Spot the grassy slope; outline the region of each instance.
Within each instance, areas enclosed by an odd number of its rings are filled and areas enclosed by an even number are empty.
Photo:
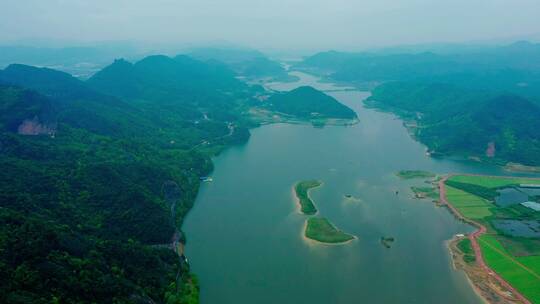
[[[306,237],[320,242],[327,243],[341,243],[349,241],[355,237],[339,230],[331,223],[325,218],[316,217],[312,217],[307,220],[307,224],[305,234]]]
[[[506,218],[514,216],[511,212],[503,212],[494,204],[487,200],[467,192],[446,185],[448,199],[464,216],[480,222],[488,227],[489,233],[480,237],[479,241],[483,255],[488,265],[528,298],[534,303],[540,303],[540,256],[536,255],[522,256],[515,256],[510,252],[511,246],[515,246],[516,242],[521,246],[533,247],[533,240],[522,238],[515,240],[515,238],[504,238],[506,246],[501,244],[502,236],[495,230],[490,228],[489,219],[501,214]],[[453,176],[450,180],[455,182],[471,184],[492,189],[524,183],[533,184],[539,184],[540,180],[501,177],[501,178],[482,176]]]
[[[298,182],[295,186],[295,192],[300,204],[302,213],[308,215],[312,215],[317,213],[317,210],[313,202],[309,196],[309,190],[318,187],[323,183],[316,180],[310,180],[308,181],[304,181]]]

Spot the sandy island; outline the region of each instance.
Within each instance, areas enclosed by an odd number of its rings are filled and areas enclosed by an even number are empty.
[[[311,246],[314,245],[320,245],[335,246],[344,245],[358,239],[358,237],[354,235],[347,233],[344,232],[338,229],[332,224],[331,224],[337,232],[338,231],[350,237],[350,239],[340,242],[328,242],[320,241],[315,239],[309,238],[306,234],[308,224],[308,220],[305,220],[301,231],[301,237],[307,244]]]

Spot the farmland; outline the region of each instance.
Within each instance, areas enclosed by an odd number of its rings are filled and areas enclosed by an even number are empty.
[[[487,231],[476,238],[483,258],[487,266],[491,269],[532,303],[540,303],[540,240],[536,238],[527,238],[513,235],[512,226],[507,230],[503,230],[499,227],[495,227],[494,222],[503,220],[515,224],[534,222],[540,219],[540,213],[520,205],[519,202],[506,206],[500,206],[496,204],[494,199],[486,199],[484,194],[495,193],[499,190],[509,188],[516,188],[521,184],[540,184],[540,179],[529,179],[505,177],[497,177],[462,175],[457,175],[449,178],[446,182],[445,187],[447,201],[467,220],[471,220]],[[456,188],[448,185],[454,185],[462,189]]]

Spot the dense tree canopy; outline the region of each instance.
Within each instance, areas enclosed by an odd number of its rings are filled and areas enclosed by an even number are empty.
[[[187,211],[191,208],[198,189],[199,177],[208,174],[212,168],[210,158],[225,145],[244,142],[249,136],[248,125],[239,114],[251,95],[251,88],[235,79],[234,74],[224,67],[205,63],[183,56],[172,58],[154,55],[133,65],[124,61],[117,61],[85,83],[68,74],[48,69],[13,64],[0,73],[0,221],[0,303],[127,303],[187,303],[198,299],[198,287],[187,266],[169,247],[171,240]],[[164,187],[171,183],[179,186],[175,197],[164,195]]]

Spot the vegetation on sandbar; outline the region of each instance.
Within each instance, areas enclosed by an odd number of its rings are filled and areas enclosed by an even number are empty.
[[[306,181],[302,181],[298,182],[295,186],[295,192],[300,204],[301,210],[302,213],[308,215],[312,215],[317,213],[317,210],[312,200],[310,199],[309,194],[309,190],[320,186],[323,182],[316,180],[308,180]]]
[[[430,186],[424,187],[412,186],[411,189],[413,192],[415,196],[415,198],[422,199],[427,198],[434,199],[434,200],[439,198],[439,194],[436,187]]]
[[[400,178],[405,179],[424,178],[431,178],[436,176],[435,174],[430,172],[418,170],[402,170],[396,173],[396,175]]]
[[[344,243],[354,239],[355,237],[338,229],[331,223],[326,218],[318,217],[312,217],[307,219],[307,223],[305,232],[305,236],[310,239],[324,243],[336,244],[340,243]]]
[[[463,260],[467,263],[471,263],[476,261],[475,253],[474,252],[472,248],[470,239],[466,238],[462,238],[457,244],[457,248],[463,253]]]

